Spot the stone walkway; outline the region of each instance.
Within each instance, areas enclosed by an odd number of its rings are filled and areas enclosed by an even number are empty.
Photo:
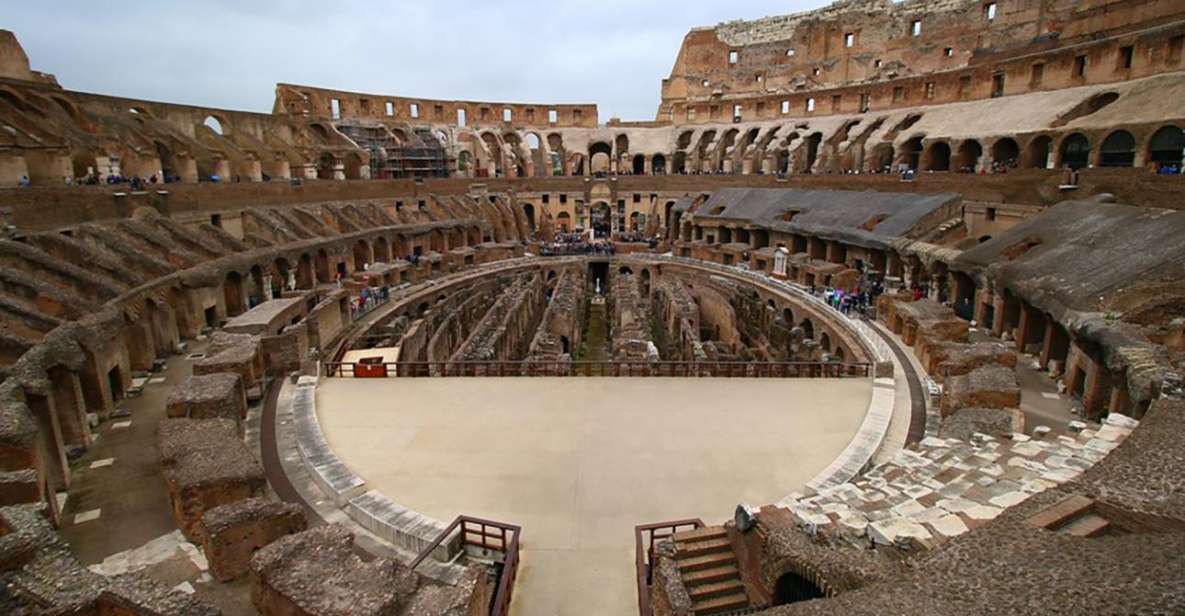
[[[168,393],[192,374],[192,362],[185,357],[204,349],[204,341],[190,341],[184,355],[169,356],[162,369],[148,376],[135,378],[132,390],[139,384],[141,392],[118,402],[116,416],[92,429],[96,437],[90,450],[72,464],[72,482],[63,506],[61,533],[80,562],[99,574],[110,575],[139,571],[161,583],[184,591],[221,608],[226,616],[253,615],[245,582],[229,585],[216,583],[205,573],[206,565],[199,548],[185,541],[173,524],[166,483],[161,473],[156,444],[157,424],[164,418]]]
[[[1138,425],[1135,420],[1113,413],[1099,429],[1084,429],[1072,435],[1045,434],[1037,439],[1017,432],[1004,440],[976,433],[971,442],[927,436],[915,450],[900,450],[891,462],[868,471],[857,480],[821,492],[813,496],[793,495],[776,504],[791,511],[807,533],[838,538],[859,546],[894,545],[911,549],[927,549],[997,517],[1003,510],[1045,490],[1075,478],[1117,446]]]

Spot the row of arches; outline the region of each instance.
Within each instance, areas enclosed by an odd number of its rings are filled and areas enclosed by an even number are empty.
[[[977,139],[965,139],[952,149],[952,144],[944,140],[928,142],[921,136],[911,138],[902,145],[901,151],[895,154],[891,144],[878,144],[872,151],[869,161],[870,170],[885,170],[895,165],[920,171],[957,171],[970,173],[1003,168],[1064,168],[1079,169],[1087,167],[1180,166],[1185,160],[1185,133],[1175,125],[1163,126],[1152,134],[1141,149],[1131,131],[1120,129],[1107,134],[1095,145],[1085,133],[1077,132],[1064,135],[1057,142],[1051,135],[1037,135],[1030,138],[1024,148],[1012,137],[997,138],[986,150]]]

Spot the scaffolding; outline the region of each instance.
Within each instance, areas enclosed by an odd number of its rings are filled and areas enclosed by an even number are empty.
[[[443,145],[427,128],[417,128],[405,144],[383,125],[377,124],[342,123],[337,125],[338,130],[361,148],[369,151],[371,177],[378,179],[448,177],[447,157]]]

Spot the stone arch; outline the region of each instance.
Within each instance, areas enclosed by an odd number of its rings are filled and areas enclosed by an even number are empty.
[[[672,173],[677,174],[681,174],[686,173],[686,160],[687,156],[686,152],[679,151],[674,154],[672,164]]]
[[[1087,137],[1080,133],[1072,133],[1064,138],[1061,143],[1059,149],[1059,157],[1061,166],[1070,168],[1075,170],[1088,167],[1091,147],[1090,141]]]
[[[799,167],[799,172],[804,173],[811,173],[817,159],[820,145],[822,141],[822,132],[815,132],[808,136],[801,147],[803,155],[801,158],[802,163]]]
[[[523,212],[528,224],[529,230],[533,232],[536,230],[536,226],[535,209],[533,204],[529,202],[525,202],[523,205]]]
[[[927,146],[924,153],[922,161],[922,170],[931,171],[949,171],[951,164],[951,149],[949,144],[943,141],[935,141]]]
[[[803,332],[804,339],[808,339],[813,340],[814,338],[815,329],[812,320],[809,318],[804,318],[802,322],[799,325]]]
[[[229,125],[224,118],[220,118],[214,114],[207,114],[201,123],[216,135],[223,136],[229,133]],[[138,112],[142,114],[144,112],[140,111]]]
[[[1046,169],[1052,166],[1051,156],[1053,151],[1052,144],[1052,138],[1047,135],[1040,135],[1032,139],[1026,147],[1027,168]]]
[[[316,284],[316,279],[313,267],[313,258],[307,253],[302,253],[299,259],[298,264],[296,279],[297,288],[303,290],[313,288]]]
[[[968,139],[960,142],[957,153],[956,168],[959,172],[968,173],[974,173],[978,171],[983,152],[983,148],[976,139]]]
[[[633,157],[632,164],[632,173],[635,175],[641,175],[645,174],[646,157],[642,154],[638,154]]]
[[[371,261],[371,253],[369,245],[364,239],[358,239],[352,246],[352,253],[354,261],[354,271],[365,271],[368,265]]]
[[[333,279],[330,269],[328,253],[322,247],[317,253],[314,262],[314,271],[317,282],[323,284],[331,283]]]
[[[588,152],[590,168],[590,173],[594,174],[611,172],[611,165],[612,151],[611,146],[607,143],[602,141],[593,143],[590,147]]]
[[[1108,135],[1101,143],[1099,157],[1099,165],[1103,167],[1130,167],[1134,165],[1136,152],[1136,141],[1132,134],[1125,130],[1116,130]]]
[[[991,155],[993,163],[1002,167],[1015,167],[1018,163],[1020,155],[1020,151],[1019,146],[1015,140],[1011,138],[1006,137],[998,139],[992,144]]]
[[[1185,134],[1180,127],[1169,125],[1160,128],[1152,135],[1148,142],[1147,153],[1147,160],[1159,167],[1171,165],[1181,166],[1185,157]]]
[[[786,605],[816,599],[826,598],[827,594],[816,582],[796,571],[791,570],[783,573],[775,580],[772,596],[772,606]]]
[[[882,172],[886,173],[891,172],[895,154],[892,143],[878,143],[871,151],[867,167],[870,172],[878,173]]]
[[[925,149],[923,143],[924,136],[914,136],[905,142],[901,149],[899,163],[904,165],[909,169],[916,171],[921,170],[921,166],[923,155]]]
[[[389,262],[392,260],[391,253],[390,244],[386,237],[379,235],[381,236],[376,237],[373,244],[373,254],[375,262]]]

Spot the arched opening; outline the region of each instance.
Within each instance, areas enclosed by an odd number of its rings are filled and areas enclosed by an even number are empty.
[[[314,270],[318,283],[324,284],[332,282],[332,277],[330,272],[329,259],[325,249],[320,249],[317,254],[314,265]]]
[[[224,301],[226,310],[226,314],[230,317],[237,316],[245,311],[243,294],[242,277],[238,272],[232,271],[227,274],[223,282]]]
[[[633,157],[632,166],[632,171],[634,175],[643,175],[645,172],[645,163],[646,159],[644,155],[638,154]]]
[[[390,244],[384,236],[380,236],[375,239],[373,248],[374,252],[374,260],[377,262],[390,262],[391,260]]]
[[[297,288],[302,289],[310,289],[314,287],[316,283],[313,268],[312,258],[306,253],[301,255],[298,265],[297,276]]]
[[[643,269],[640,274],[641,288],[642,294],[644,297],[648,297],[650,293],[650,283],[651,277],[649,269]]]
[[[664,175],[666,172],[666,158],[661,154],[657,154],[652,157],[651,169],[652,168],[651,173],[655,175]]]
[[[610,173],[611,167],[611,148],[609,144],[604,142],[597,142],[592,145],[589,150],[590,170],[593,175]]]
[[[1075,170],[1081,169],[1087,167],[1089,163],[1090,148],[1091,148],[1089,140],[1083,135],[1079,133],[1073,133],[1064,139],[1061,145],[1060,152],[1061,163],[1063,167],[1068,167]]]
[[[224,135],[224,129],[222,123],[212,115],[208,115],[203,121],[203,125],[209,128],[213,132],[218,135]]]
[[[957,168],[959,172],[966,173],[974,173],[978,171],[979,163],[983,151],[981,145],[975,140],[965,140],[959,145],[957,159]]]
[[[923,137],[919,136],[910,139],[902,146],[901,163],[907,166],[908,169],[916,171],[919,170],[923,152]]]
[[[571,224],[569,212],[563,211],[556,216],[558,230],[562,233],[567,233],[571,231]]]
[[[472,155],[468,150],[463,150],[457,154],[457,167],[458,173],[467,175],[471,169],[471,163]]]
[[[535,211],[534,205],[528,202],[523,204],[523,211],[527,221],[529,229],[533,232],[536,228]]]
[[[818,149],[822,139],[822,133],[816,132],[807,137],[805,143],[801,146],[803,150],[801,173],[811,173],[816,161],[818,153]]]
[[[793,572],[786,572],[776,580],[773,596],[773,605],[784,605],[816,599],[825,598],[825,593],[815,584],[804,577]]]
[[[1045,135],[1034,138],[1027,147],[1028,167],[1040,169],[1046,169],[1051,167],[1051,163],[1050,156],[1052,152],[1052,138]]]
[[[787,307],[782,309],[782,319],[786,327],[793,327],[795,322],[794,318],[794,314],[791,308]]]
[[[330,153],[327,152],[322,154],[318,161],[317,170],[317,177],[320,179],[335,179],[335,173],[338,166],[337,159]]]
[[[1148,149],[1148,159],[1158,168],[1175,167],[1179,168],[1185,160],[1185,133],[1179,128],[1175,126],[1165,126],[1155,132],[1150,139]]]
[[[365,271],[370,261],[370,253],[369,248],[364,240],[359,240],[353,245],[354,271]]]
[[[290,267],[287,259],[280,257],[275,260],[273,264],[275,275],[271,280],[272,297],[277,298],[281,297],[285,288],[288,284],[290,273]]]
[[[828,333],[825,332],[820,334],[819,341],[819,347],[825,352],[831,352],[831,341],[830,337]]]
[[[800,326],[803,329],[804,339],[814,339],[814,329],[812,321],[808,318],[809,319],[804,319]]]
[[[993,144],[991,153],[993,164],[996,168],[1001,169],[1016,167],[1019,157],[1019,147],[1016,141],[1010,138],[997,139]]]
[[[612,210],[607,202],[602,201],[594,204],[590,209],[590,225],[594,232],[595,238],[606,238],[611,235],[612,225]]]
[[[1135,160],[1135,140],[1131,133],[1125,130],[1118,130],[1107,136],[1101,145],[1099,164],[1104,167],[1129,167],[1133,165]]]
[[[686,153],[681,151],[674,154],[673,161],[672,173],[677,174],[682,174],[686,173]]]
[[[949,171],[951,162],[951,147],[945,142],[938,141],[931,144],[926,150],[923,162],[924,170],[931,171]]]
[[[873,149],[870,156],[868,166],[868,170],[873,173],[891,173],[894,156],[894,150],[891,143],[882,143],[876,145]]]

